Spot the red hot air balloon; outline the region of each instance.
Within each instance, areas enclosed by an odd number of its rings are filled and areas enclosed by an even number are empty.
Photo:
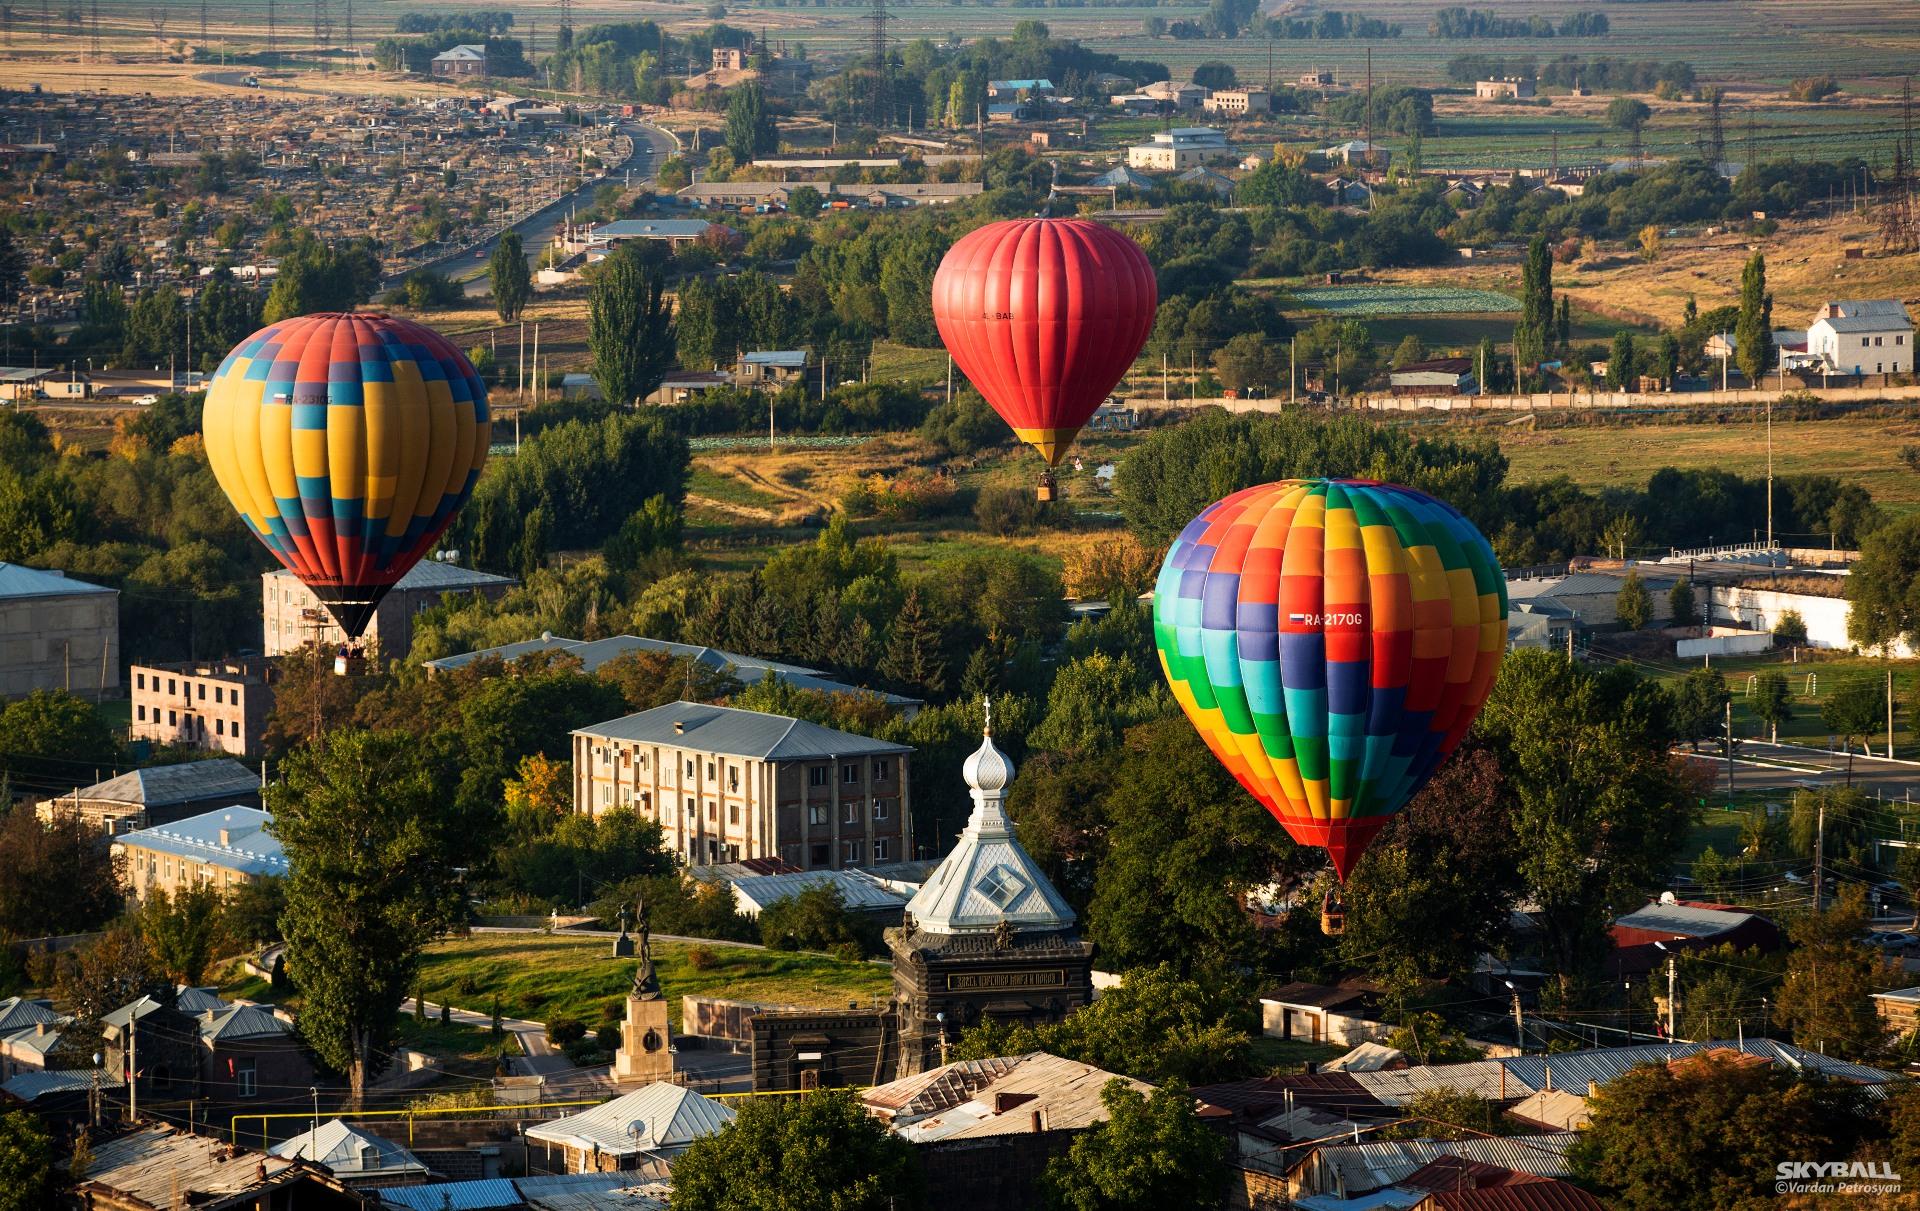
[[[932,310],[941,338],[962,372],[1022,440],[1034,446],[1048,463],[1040,488],[1040,499],[1052,499],[1052,474],[1076,435],[1137,357],[1153,325],[1158,294],[1152,267],[1137,243],[1110,228],[1080,218],[1001,221],[975,230],[955,243],[945,256],[932,283]]]

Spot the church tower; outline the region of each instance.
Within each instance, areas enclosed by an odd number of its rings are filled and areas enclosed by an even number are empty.
[[[974,806],[965,831],[907,906],[904,926],[887,931],[895,982],[894,1010],[899,1037],[898,1078],[942,1064],[945,1048],[964,1028],[987,1019],[1035,1024],[1056,1021],[1091,1000],[1092,945],[1079,939],[1072,910],[1016,838],[1004,801],[1014,776],[1014,765],[992,741],[990,703],[982,744],[963,766]]]

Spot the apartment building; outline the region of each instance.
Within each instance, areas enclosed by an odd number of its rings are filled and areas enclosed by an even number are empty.
[[[403,659],[411,648],[414,616],[441,602],[446,594],[476,593],[496,601],[517,583],[514,579],[468,569],[436,560],[423,560],[408,571],[382,599],[361,638],[365,648]],[[288,570],[281,568],[262,574],[264,653],[276,657],[311,643],[333,648],[346,642],[346,637],[323,607],[316,595]]]
[[[682,701],[574,731],[575,811],[593,815],[621,806],[661,824],[667,845],[693,866],[775,857],[798,869],[840,869],[901,860],[912,856],[909,765],[913,749],[787,717]]]
[[[258,808],[234,806],[158,827],[137,830],[114,838],[112,852],[125,860],[129,900],[138,903],[159,889],[172,894],[196,886],[211,886],[224,892],[262,877],[287,875],[290,866],[279,841],[270,833],[271,813]]]
[[[133,666],[130,670],[132,715],[129,736],[159,743],[192,745],[241,757],[258,757],[262,751],[261,740],[273,703],[278,671],[273,661],[262,656],[221,660]]]

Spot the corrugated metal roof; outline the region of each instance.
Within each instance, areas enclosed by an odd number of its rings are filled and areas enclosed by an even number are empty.
[[[745,364],[756,365],[765,365],[788,368],[803,368],[807,363],[807,352],[803,350],[766,350],[745,352],[741,359]]]
[[[1536,1092],[1511,1107],[1507,1112],[1512,1116],[1551,1130],[1571,1131],[1584,1129],[1591,1120],[1585,1097],[1561,1088]]]
[[[772,761],[822,759],[861,755],[911,754],[912,748],[851,734],[789,717],[680,701],[617,719],[578,729],[572,734],[650,744],[660,744],[705,752],[752,757]]]
[[[1375,1072],[1385,1070],[1394,1065],[1404,1063],[1406,1057],[1401,1050],[1370,1041],[1361,1043],[1342,1056],[1320,1065],[1318,1071]]]
[[[697,1139],[717,1132],[736,1117],[734,1109],[679,1085],[655,1083],[585,1111],[527,1129],[528,1139],[616,1156],[684,1149]]]
[[[1760,1038],[1648,1044],[1541,1055],[1509,1057],[1494,1061],[1506,1067],[1510,1076],[1538,1090],[1546,1086],[1550,1067],[1553,1088],[1584,1094],[1592,1083],[1602,1086],[1635,1067],[1647,1063],[1665,1063],[1709,1050],[1732,1050],[1767,1059],[1790,1069],[1799,1068],[1866,1085],[1883,1084],[1905,1080],[1900,1074],[1832,1058],[1776,1040]]]
[[[1468,1093],[1486,1100],[1503,1100],[1526,1095],[1534,1090],[1519,1085],[1499,1062],[1489,1060],[1476,1062],[1385,1071],[1363,1071],[1350,1073],[1356,1082],[1381,1102],[1393,1106],[1403,1105],[1422,1093],[1437,1089]]]
[[[72,798],[157,807],[231,796],[238,797],[257,792],[260,785],[260,775],[231,758],[217,758],[135,770],[73,792]]]
[[[279,1157],[304,1159],[320,1163],[337,1176],[361,1178],[427,1173],[427,1167],[403,1146],[383,1138],[356,1130],[337,1117],[317,1127],[301,1132],[273,1148],[272,1154]]]
[[[695,219],[630,219],[610,222],[589,228],[588,239],[631,239],[635,238],[678,239],[698,238],[714,225],[705,220]]]
[[[0,1085],[0,1092],[24,1102],[31,1102],[43,1096],[60,1093],[84,1091],[92,1088],[95,1077],[94,1069],[23,1072]],[[125,1083],[119,1071],[103,1069],[98,1072],[100,1088],[119,1088]]]
[[[888,1118],[915,1118],[934,1113],[965,1101],[981,1088],[1010,1073],[1030,1055],[993,1057],[955,1062],[866,1090],[861,1099],[869,1109],[881,1111]]]
[[[1463,1191],[1436,1191],[1434,1197],[1442,1211],[1606,1211],[1606,1203],[1565,1181],[1521,1183]]]
[[[496,1211],[522,1207],[524,1201],[512,1180],[497,1178],[400,1187],[378,1187],[370,1190],[384,1205],[418,1211]]]
[[[1640,909],[1616,918],[1613,925],[1626,928],[1670,933],[1691,938],[1705,938],[1737,928],[1753,919],[1753,914],[1653,902]]]
[[[1032,1133],[1036,1115],[1042,1131],[1081,1130],[1108,1119],[1102,1093],[1109,1082],[1118,1078],[1143,1094],[1153,1088],[1141,1081],[1043,1052],[1023,1056],[1012,1071],[976,1090],[968,1099],[933,1114],[910,1119],[896,1115],[891,1124],[896,1133],[917,1144]]]
[[[1358,1194],[1396,1184],[1438,1156],[1451,1155],[1547,1177],[1564,1177],[1570,1174],[1565,1153],[1576,1137],[1572,1132],[1535,1135],[1477,1138],[1456,1141],[1414,1140],[1331,1145],[1318,1149],[1305,1171],[1315,1193]]]
[[[656,1162],[635,1170],[627,1170],[616,1173],[587,1173],[514,1179],[528,1206],[536,1211],[665,1211],[670,1187],[665,1166]]]
[[[166,825],[133,831],[115,839],[114,845],[177,855],[218,867],[252,875],[286,875],[290,866],[280,842],[269,830],[271,814],[259,808],[235,806],[206,813]]]
[[[0,1036],[20,1030],[32,1028],[42,1023],[53,1024],[61,1021],[61,1016],[52,1009],[50,1001],[15,996],[0,1000]]]
[[[37,597],[116,593],[117,590],[66,577],[59,572],[28,567],[17,564],[0,562],[0,599],[17,599]]]
[[[230,1042],[239,1040],[286,1036],[291,1033],[289,1026],[267,1008],[259,1005],[234,1005],[223,1012],[214,1012],[212,1017],[202,1014],[199,1019],[199,1027],[202,1037],[210,1042]]]
[[[816,870],[791,873],[748,876],[731,881],[738,908],[748,916],[755,916],[777,901],[795,896],[813,886],[824,884],[837,888],[847,908],[858,911],[898,911],[906,906],[908,897],[885,887],[862,870]]]

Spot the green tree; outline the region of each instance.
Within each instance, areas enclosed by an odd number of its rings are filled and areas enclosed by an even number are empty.
[[[140,930],[154,961],[172,980],[189,985],[199,985],[222,937],[222,899],[219,890],[209,884],[198,884],[170,894],[163,888],[150,891],[138,914]]]
[[[1861,554],[1846,576],[1846,591],[1850,607],[1848,622],[1849,638],[1864,648],[1878,648],[1900,638],[1912,642],[1920,637],[1920,516],[1900,518],[1868,534],[1861,545]],[[1804,643],[1804,621],[1800,626]]]
[[[1817,836],[1827,860],[1865,860],[1871,856],[1866,852],[1870,844],[1869,824],[1872,801],[1859,788],[1829,786],[1796,791],[1787,822],[1787,835],[1794,853],[1804,858],[1814,857]]]
[[[918,589],[909,589],[888,634],[886,652],[877,670],[895,685],[930,696],[939,696],[946,687],[948,671],[942,648],[942,637],[938,625],[930,616]]]
[[[1689,774],[1668,757],[1672,738],[1664,691],[1621,668],[1598,671],[1551,652],[1523,649],[1508,654],[1481,719],[1481,733],[1497,755],[1514,797],[1512,836],[1525,893],[1538,904],[1545,953],[1562,995],[1568,995],[1578,977],[1604,954],[1610,906],[1639,901],[1643,888],[1661,881],[1671,854],[1687,831],[1697,793]]]
[[[36,690],[8,704],[0,713],[0,758],[32,757],[57,758],[68,762],[101,765],[110,764],[117,758],[118,748],[108,727],[93,704],[63,690]]]
[[[1407,1014],[1401,1024],[1388,1035],[1386,1045],[1402,1052],[1423,1066],[1471,1062],[1484,1059],[1484,1053],[1470,1044],[1462,1031],[1450,1026],[1437,1013],[1422,1011]]]
[[[1048,1207],[1062,1211],[1158,1211],[1175,1206],[1200,1211],[1224,1206],[1228,1139],[1200,1119],[1194,1099],[1177,1081],[1144,1093],[1118,1078],[1109,1081],[1100,1094],[1108,1118],[1075,1138],[1066,1155],[1049,1160],[1041,1181]]]
[[[489,260],[489,275],[497,314],[503,323],[512,323],[518,320],[531,297],[532,289],[531,273],[526,258],[521,237],[517,231],[509,230],[502,235]]]
[[[416,738],[403,733],[342,730],[296,752],[281,766],[281,781],[266,792],[276,834],[288,858],[287,907],[282,920],[289,974],[303,993],[300,1033],[325,1063],[348,1075],[352,1104],[361,1105],[368,1082],[381,1071],[393,1049],[401,1000],[417,980],[421,949],[458,911],[456,868],[467,864],[474,828],[451,804]]]
[[[1802,1047],[1848,1058],[1869,1059],[1886,1042],[1886,1025],[1877,1014],[1871,994],[1904,985],[1904,974],[1860,941],[1870,922],[1863,889],[1856,884],[1845,889],[1837,902],[1823,910],[1818,908],[1789,923],[1788,934],[1793,947],[1775,1003],[1774,1022],[1792,1030],[1794,1041]]]
[[[55,1171],[55,1151],[53,1137],[35,1114],[24,1110],[13,1110],[0,1119],[0,1211],[39,1211],[56,1205],[60,1184]]]
[[[880,949],[879,931],[870,919],[850,910],[839,888],[828,884],[816,884],[766,906],[758,920],[762,941],[769,947],[784,950],[845,951],[850,947],[866,954]]]
[[[1608,364],[1608,383],[1617,390],[1632,390],[1638,382],[1637,348],[1632,333],[1624,328],[1615,333],[1610,348]]]
[[[750,83],[733,90],[726,113],[725,141],[737,164],[744,165],[778,148],[778,135],[772,116],[768,111],[764,91],[758,83]]]
[[[1216,374],[1226,387],[1237,392],[1243,392],[1252,387],[1271,389],[1281,375],[1287,373],[1283,352],[1263,333],[1245,332],[1232,337],[1212,355],[1212,363]]]
[[[1756,250],[1747,262],[1742,273],[1738,318],[1735,328],[1735,360],[1750,384],[1757,386],[1765,373],[1773,367],[1775,360],[1772,338],[1772,295],[1767,291],[1765,256]]]
[[[1156,682],[1147,682],[1141,670],[1125,657],[1093,652],[1060,668],[1049,692],[1046,714],[1040,726],[1027,737],[1032,746],[1078,756],[1116,748],[1125,729],[1170,712],[1173,704]]]
[[[1764,812],[1760,812],[1748,816],[1741,825],[1739,833],[1740,854],[1746,859],[1758,861],[1770,861],[1786,850],[1789,842],[1786,827],[1779,819]]]
[[[1607,1205],[1626,1211],[1706,1211],[1775,1205],[1775,1165],[1783,1158],[1850,1156],[1862,1115],[1859,1088],[1842,1083],[1797,1080],[1778,1065],[1744,1065],[1712,1054],[1672,1064],[1649,1062],[1605,1084],[1587,1103],[1593,1119],[1568,1154],[1576,1178],[1607,1195]]]
[[[154,962],[140,934],[126,923],[118,923],[104,932],[95,942],[79,951],[72,962],[62,964],[55,982],[56,997],[68,1005],[75,1018],[84,1023],[96,1023],[106,1014],[146,995],[165,996],[170,990],[170,984]]]
[[[1124,1073],[1152,1082],[1175,1080],[1199,1084],[1236,1078],[1246,1073],[1250,1058],[1250,1014],[1235,1000],[1237,985],[1183,978],[1169,964],[1129,969],[1122,983],[1055,1024],[1009,1025],[988,1020],[966,1030],[951,1051],[955,1059],[976,1059],[1042,1050],[1111,1072]]]
[[[1652,117],[1652,110],[1643,102],[1631,97],[1618,97],[1610,102],[1606,111],[1606,118],[1609,125],[1617,129],[1630,132],[1641,130]]]
[[[1883,732],[1887,726],[1885,693],[1879,681],[1856,677],[1836,685],[1820,707],[1822,726],[1849,745],[1857,739],[1864,751],[1870,751],[1873,738]]]
[[[1699,625],[1701,618],[1697,607],[1695,593],[1691,581],[1683,579],[1675,582],[1668,594],[1671,625],[1678,627],[1689,627]]]
[[[282,257],[262,315],[263,322],[269,323],[316,312],[348,311],[370,299],[381,275],[380,261],[369,241],[362,239],[338,246],[328,245],[309,232],[303,231],[291,252]]]
[[[820,190],[811,185],[802,184],[792,188],[789,192],[787,208],[789,213],[810,218],[818,216],[826,199]]]
[[[1616,596],[1616,616],[1621,627],[1627,630],[1638,630],[1646,626],[1652,618],[1653,607],[1650,593],[1636,572],[1629,572]]]
[[[1727,707],[1731,698],[1723,673],[1716,669],[1701,668],[1691,670],[1678,682],[1672,685],[1672,727],[1676,739],[1685,740],[1696,750],[1700,741],[1721,736]]]
[[[1778,670],[1769,670],[1756,676],[1749,709],[1769,728],[1770,740],[1777,742],[1780,726],[1791,721],[1793,714],[1791,689],[1786,675]]]
[[[1536,235],[1530,243],[1523,270],[1521,319],[1515,330],[1515,363],[1519,370],[1533,372],[1546,357],[1553,321],[1552,256],[1545,235]]]
[[[673,1200],[675,1211],[901,1211],[916,1211],[924,1205],[923,1179],[911,1145],[866,1112],[852,1092],[837,1090],[814,1092],[795,1099],[757,1098],[740,1103],[736,1118],[719,1131],[698,1140],[674,1162]]]
[[[1405,1104],[1402,1113],[1410,1121],[1405,1128],[1411,1138],[1435,1138],[1449,1140],[1480,1138],[1501,1134],[1502,1120],[1496,1104],[1465,1090],[1430,1088],[1419,1092]]]
[[[224,924],[227,934],[236,942],[243,945],[264,946],[280,940],[279,920],[285,909],[286,886],[284,878],[279,876],[258,876],[233,888],[225,907]]]
[[[638,246],[627,244],[603,262],[590,290],[588,344],[593,360],[593,374],[606,400],[617,405],[632,405],[653,391],[674,363],[676,352],[674,327],[664,295],[665,274],[661,267],[647,262]]]

